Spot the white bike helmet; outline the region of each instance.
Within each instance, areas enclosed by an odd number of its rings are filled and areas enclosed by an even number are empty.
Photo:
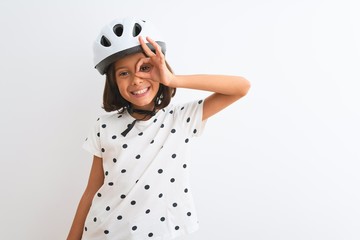
[[[138,36],[143,36],[146,43],[145,37],[148,36],[155,40],[160,46],[163,53],[165,54],[166,50],[166,45],[162,38],[153,26],[147,21],[135,18],[125,18],[123,19],[116,19],[103,27],[93,46],[94,54],[94,64],[96,69],[103,75],[110,64],[127,55],[143,51],[138,40]],[[151,44],[147,43],[151,50],[155,50]]]

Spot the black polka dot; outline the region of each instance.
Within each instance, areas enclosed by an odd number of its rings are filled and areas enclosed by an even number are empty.
[[[136,201],[134,199],[132,202],[131,200],[131,205],[135,205],[136,203]]]
[[[134,231],[138,230],[137,229],[137,226],[133,226],[132,229]]]
[[[121,172],[121,173],[125,173],[126,171],[126,169],[122,169]]]
[[[159,174],[163,173],[163,169],[159,169],[158,172]]]
[[[164,128],[164,124],[161,124],[160,128]]]
[[[188,117],[186,121],[188,124],[190,121],[190,117]]]
[[[117,161],[117,159],[115,158],[113,158],[113,162],[116,163]]]
[[[106,211],[109,211],[110,209],[110,207],[108,205],[106,208]]]
[[[152,144],[154,143],[154,140],[153,140],[149,143]]]
[[[112,139],[116,139],[117,137],[118,136],[114,135],[113,134]]]
[[[184,190],[185,193],[188,193],[188,189],[186,187]]]
[[[197,129],[194,129],[193,132],[195,135],[197,133]]]
[[[109,172],[108,174],[108,171],[105,171],[105,176],[108,176]]]
[[[100,137],[100,132],[99,133],[98,131],[97,136]]]
[[[101,118],[97,118],[97,121],[101,120],[99,119]]]
[[[153,123],[154,121],[154,123],[157,122],[157,119],[154,119]]]
[[[93,220],[95,223],[97,220],[97,218],[95,216]]]
[[[185,108],[183,107],[180,109],[183,110]]]
[[[149,185],[145,185],[144,187],[147,191],[150,187]]]
[[[173,179],[172,177],[170,180],[171,183],[174,183],[175,181],[174,177]]]
[[[100,151],[105,152],[105,149],[103,148],[100,149],[102,150]]]
[[[121,118],[122,116],[123,115],[119,115],[118,118]]]
[[[171,133],[175,133],[176,131],[176,129],[172,129],[171,132]]]
[[[199,99],[198,104],[200,104],[204,101],[202,100],[200,100]]]
[[[147,209],[145,213],[148,214],[150,213],[150,209]]]
[[[97,196],[100,197],[102,196],[101,193],[97,193]]]
[[[172,154],[172,158],[176,158],[176,154]]]
[[[187,216],[191,216],[191,212],[187,212]]]
[[[120,197],[121,199],[125,199],[126,197],[126,195],[122,194]]]
[[[142,136],[143,134],[143,132],[141,132],[137,135]]]
[[[85,227],[84,230],[87,231],[87,227]]]
[[[109,234],[109,231],[108,230],[104,230],[105,235],[106,234]]]
[[[138,155],[137,154],[136,159],[140,159],[140,157],[142,156]]]
[[[189,139],[187,137],[185,140],[185,143],[188,143],[189,141]]]
[[[161,198],[163,197],[163,194],[161,192],[158,197]]]
[[[138,181],[137,179],[135,183],[138,183],[139,179]]]
[[[168,113],[173,114],[174,111],[172,110]]]
[[[102,128],[106,128],[106,124],[102,124]]]
[[[121,220],[122,218],[122,216],[120,215],[116,217],[118,218],[116,219]]]
[[[180,227],[179,226],[175,226],[175,230],[179,230]]]
[[[164,222],[165,221],[165,217],[161,217],[160,220],[160,221]]]
[[[187,164],[183,164],[183,168],[186,168],[187,166]]]
[[[113,186],[115,184],[113,182],[109,182],[108,184],[109,186]]]
[[[153,237],[153,233],[150,232],[148,235],[148,237]]]
[[[173,207],[177,207],[177,203],[173,203]]]
[[[122,146],[125,150],[128,146],[127,144],[123,144]]]

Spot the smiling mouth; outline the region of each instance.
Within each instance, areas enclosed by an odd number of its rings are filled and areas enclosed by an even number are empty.
[[[151,88],[149,87],[136,91],[131,92],[131,94],[136,95],[141,95],[147,92],[149,92],[147,91]]]

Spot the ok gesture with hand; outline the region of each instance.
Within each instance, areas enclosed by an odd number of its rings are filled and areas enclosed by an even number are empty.
[[[139,41],[147,57],[140,59],[136,66],[136,76],[142,78],[147,79],[161,83],[166,86],[169,86],[174,76],[170,71],[166,65],[165,57],[161,50],[161,48],[155,41],[148,37],[145,39],[155,48],[155,53],[151,50],[140,35]]]

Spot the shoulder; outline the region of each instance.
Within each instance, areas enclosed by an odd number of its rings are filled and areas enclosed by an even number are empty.
[[[176,115],[179,114],[181,115],[185,113],[192,112],[200,110],[202,110],[204,100],[202,99],[198,99],[190,101],[182,103],[181,103],[174,105],[172,110],[173,110]]]
[[[184,108],[193,108],[199,106],[197,105],[202,105],[204,101],[204,99],[194,99],[189,101],[178,103],[170,105],[169,106],[168,108],[174,111],[181,111],[186,109]]]
[[[173,113],[173,119],[176,123],[182,125],[180,126],[184,127],[190,131],[194,126],[198,124],[198,122],[201,122],[203,110],[203,106],[204,100],[202,99],[195,99],[197,100],[193,100],[186,102],[174,105],[171,109]]]
[[[115,112],[109,112],[111,113],[106,113],[102,114],[99,116],[98,117],[97,121],[101,121],[99,122],[106,121],[110,121],[121,118],[123,114],[122,114]]]
[[[120,114],[116,112],[112,112],[110,113],[105,113],[98,116],[96,120],[96,125],[100,126],[98,127],[106,128],[106,126],[110,126],[114,124],[119,122],[119,119],[122,119],[124,114]]]

